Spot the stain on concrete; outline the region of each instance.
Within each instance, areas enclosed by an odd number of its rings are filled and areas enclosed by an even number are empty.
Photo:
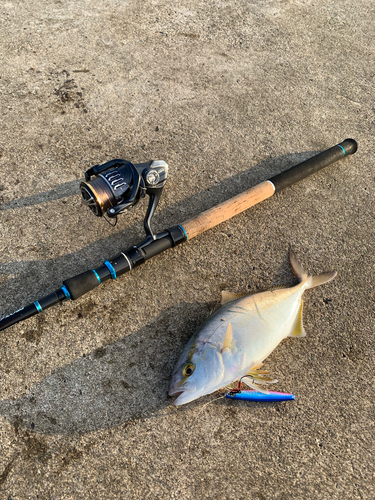
[[[21,336],[21,338],[25,338],[26,342],[34,343],[38,346],[40,342],[43,335],[46,319],[45,315],[44,314],[36,317],[36,324],[37,322],[36,328],[35,328],[27,330]]]
[[[66,112],[69,104],[76,108],[81,109],[84,113],[88,112],[84,99],[83,92],[84,94],[84,89],[78,87],[78,86],[74,78],[69,78],[69,72],[65,71],[61,73],[67,77],[58,87],[54,89],[54,95],[57,96],[58,102],[62,107],[62,113]]]
[[[5,467],[5,468],[3,471],[0,475],[0,487],[5,483],[8,477],[12,470],[15,459],[12,459]]]

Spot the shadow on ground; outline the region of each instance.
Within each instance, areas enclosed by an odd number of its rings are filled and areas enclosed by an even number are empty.
[[[59,368],[30,390],[27,395],[18,399],[4,400],[0,402],[0,415],[8,419],[17,428],[27,429],[37,433],[65,435],[82,434],[119,425],[140,418],[144,418],[173,403],[173,399],[167,395],[172,371],[182,349],[196,327],[209,315],[212,305],[192,303],[181,303],[163,312],[154,321],[133,334],[114,343],[98,349],[66,366]]]
[[[95,267],[103,260],[111,257],[139,242],[144,238],[143,233],[139,235],[139,223],[127,226],[123,231],[115,232],[106,238],[91,242],[77,252],[66,254],[57,258],[34,260],[24,260],[8,263],[0,263],[0,273],[1,295],[4,302],[0,304],[2,316],[12,314],[14,308],[18,309],[50,293],[60,287],[63,280],[87,270],[88,267]],[[195,216],[200,212],[209,208],[238,194],[262,181],[287,169],[317,154],[317,151],[291,154],[268,159],[249,169],[179,202],[157,210],[153,227],[167,220],[167,227],[172,227],[191,217]],[[65,183],[50,191],[19,199],[0,205],[0,211],[14,210],[52,201],[69,196],[79,196],[79,180]],[[94,262],[86,263],[90,255],[98,255]],[[88,213],[86,218],[94,217]],[[92,231],[87,234],[92,235]]]
[[[4,211],[34,206],[44,202],[49,202],[54,201],[79,193],[80,191],[79,184],[84,180],[83,178],[77,180],[66,182],[59,185],[52,190],[45,192],[39,193],[23,198],[15,199],[5,203],[0,204],[0,211]]]

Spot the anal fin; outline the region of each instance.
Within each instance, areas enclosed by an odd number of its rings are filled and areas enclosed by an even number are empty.
[[[297,315],[296,320],[291,331],[288,336],[293,337],[305,337],[306,335],[305,328],[304,330],[302,318],[303,302],[301,298],[301,303],[300,308]]]

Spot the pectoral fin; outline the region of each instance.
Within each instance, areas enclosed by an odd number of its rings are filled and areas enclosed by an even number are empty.
[[[292,330],[288,336],[293,337],[304,337],[307,335],[303,326],[302,315],[303,306],[303,302],[301,299],[301,303],[299,311],[294,325]]]
[[[233,332],[232,327],[230,322],[229,321],[228,325],[224,341],[223,346],[221,352],[224,353],[228,351],[231,351],[233,347]]]

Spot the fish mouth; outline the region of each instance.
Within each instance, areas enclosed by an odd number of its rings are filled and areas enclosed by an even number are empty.
[[[183,404],[185,404],[197,398],[198,397],[195,385],[188,388],[180,387],[178,385],[174,387],[172,386],[169,391],[169,396],[177,396],[177,397],[173,403],[174,405],[179,406]]]
[[[178,396],[184,392],[184,391],[179,388],[176,388],[172,389],[172,387],[169,391],[169,396]]]
[[[174,405],[176,406],[180,406],[188,403],[194,400],[198,397],[195,393],[188,391],[179,391],[178,396],[174,401]]]
[[[172,396],[177,396],[173,403],[176,406],[180,406],[191,402],[197,399],[202,395],[201,392],[195,390],[195,388],[192,390],[183,390],[180,388],[176,388],[169,391],[169,395]]]

